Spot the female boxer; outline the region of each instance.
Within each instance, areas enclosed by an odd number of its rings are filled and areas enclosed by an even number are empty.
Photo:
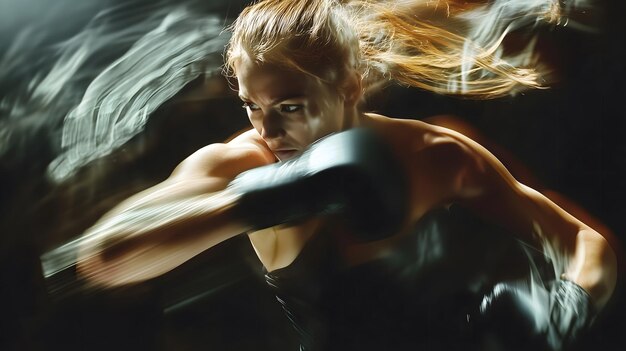
[[[616,258],[605,238],[536,191],[516,181],[491,153],[462,134],[414,120],[401,120],[362,111],[360,103],[365,92],[386,77],[429,90],[479,97],[499,96],[522,88],[537,86],[533,70],[517,68],[494,59],[492,47],[477,48],[476,66],[462,74],[464,38],[407,14],[429,12],[428,2],[418,1],[389,10],[372,2],[341,4],[337,1],[263,0],[245,9],[235,22],[226,55],[227,72],[236,78],[236,86],[253,128],[226,143],[207,145],[182,162],[167,180],[124,201],[86,232],[78,271],[97,285],[111,286],[139,282],[168,272],[201,252],[236,235],[246,232],[268,275],[269,284],[280,285],[280,272],[297,262],[305,247],[325,232],[342,232],[352,239],[337,240],[344,261],[354,266],[377,257],[393,246],[394,240],[433,209],[456,203],[507,229],[524,241],[541,243],[563,254],[565,264],[557,280],[539,297],[515,284],[500,284],[483,300],[482,311],[487,316],[501,308],[515,309],[535,324],[536,332],[542,334],[551,348],[558,349],[588,323],[594,310],[599,311],[609,300],[616,284]],[[304,345],[315,345],[316,340],[307,340],[309,325],[294,322],[301,332]],[[462,6],[451,3],[447,12],[463,11]],[[540,300],[540,313],[534,308]]]

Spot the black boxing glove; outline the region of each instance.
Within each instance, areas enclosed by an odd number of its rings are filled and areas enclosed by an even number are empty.
[[[356,128],[326,137],[314,143],[300,155],[289,160],[257,168],[241,173],[229,185],[229,189],[242,195],[235,206],[238,216],[250,225],[252,229],[261,229],[284,223],[294,222],[319,214],[342,214],[361,239],[366,240],[375,240],[395,233],[403,223],[407,211],[408,197],[407,184],[403,170],[395,161],[392,152],[381,138],[370,129]]]
[[[554,280],[545,285],[526,281],[497,284],[490,293],[485,296],[482,301],[478,318],[479,331],[483,332],[488,350],[548,350],[553,351],[566,349],[578,339],[590,325],[595,314],[588,293],[582,288],[573,282],[565,280]]]

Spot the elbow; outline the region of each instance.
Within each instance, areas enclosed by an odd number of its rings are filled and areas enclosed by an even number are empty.
[[[607,305],[611,299],[617,286],[618,268],[618,255],[607,239],[598,233],[592,230],[584,230],[579,233],[577,247],[584,247],[585,257],[585,268],[578,272],[574,280],[589,293],[595,307],[600,311]]]
[[[616,252],[606,240],[607,239],[602,238],[603,244],[601,255],[602,270],[603,272],[600,285],[602,294],[600,294],[597,303],[599,309],[603,308],[611,299],[617,286],[617,280],[619,267],[618,260],[618,256]]]

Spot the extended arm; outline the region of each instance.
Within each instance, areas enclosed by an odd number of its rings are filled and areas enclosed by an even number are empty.
[[[313,144],[300,155],[290,160],[256,167],[274,157],[265,160],[258,150],[226,145],[212,147],[204,157],[193,157],[181,165],[171,178],[159,185],[135,196],[121,204],[87,232],[83,239],[82,258],[79,269],[84,276],[104,285],[116,285],[144,280],[165,273],[212,246],[240,233],[287,223],[295,223],[316,215],[341,214],[362,240],[375,240],[394,233],[403,225],[406,210],[404,174],[385,144],[372,130],[354,129],[329,136]]]
[[[263,150],[250,144],[235,141],[230,144],[215,144],[200,150],[181,163],[167,180],[126,200],[114,208],[84,234],[80,241],[79,249],[78,272],[90,281],[100,285],[113,286],[145,280],[165,273],[205,250],[246,230],[246,226],[234,217],[231,210],[239,195],[225,189],[229,183],[238,173],[270,162],[269,157]]]

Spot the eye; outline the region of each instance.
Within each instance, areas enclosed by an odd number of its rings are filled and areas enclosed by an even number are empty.
[[[244,102],[242,106],[242,108],[246,109],[250,111],[256,111],[260,109],[259,106],[253,103],[249,102]]]
[[[301,110],[303,107],[303,105],[295,104],[283,104],[279,107],[281,108],[281,112],[290,113],[296,112]]]

